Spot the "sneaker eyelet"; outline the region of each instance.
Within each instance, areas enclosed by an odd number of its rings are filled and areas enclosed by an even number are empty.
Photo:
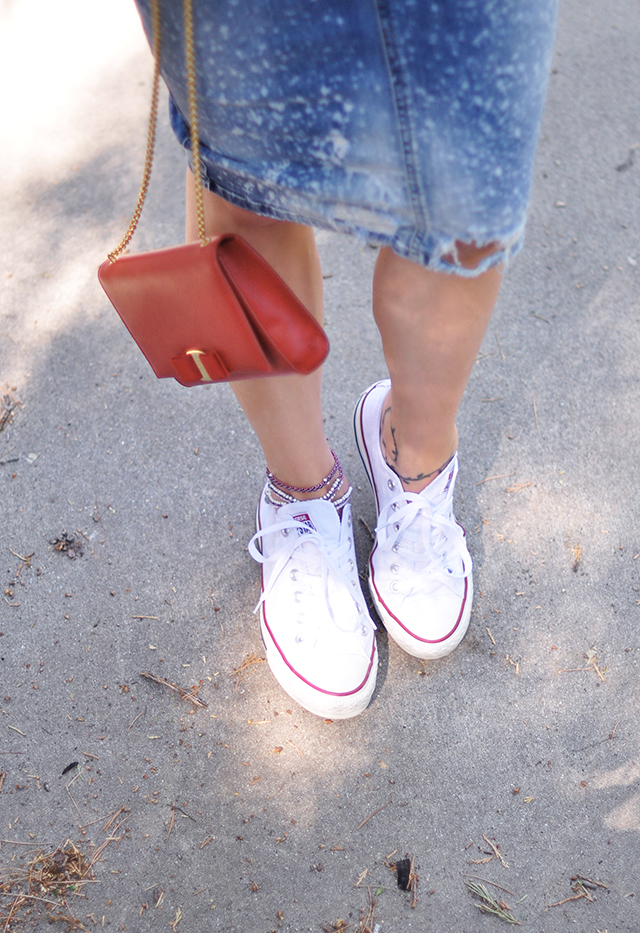
[[[396,563],[395,563],[390,566],[390,569],[392,573],[396,574],[400,571],[400,566]]]
[[[399,505],[397,502],[393,502],[392,505],[392,511],[397,511],[399,507]]]
[[[394,581],[390,584],[389,588],[391,592],[396,593],[399,591],[398,581]]]
[[[390,490],[396,489],[395,488],[396,484],[394,480],[390,479],[387,482],[387,484]]]
[[[392,548],[392,551],[397,554],[398,552],[399,554],[399,546],[398,544],[394,544]]]
[[[361,614],[362,614],[362,608],[359,603],[356,603],[356,608],[358,613]]]
[[[366,625],[363,624],[360,629],[360,631],[361,635],[366,636],[367,636],[368,632]]]
[[[295,642],[299,644],[302,643],[303,639],[303,637],[301,634],[297,634],[295,637]]]
[[[303,595],[304,594],[300,591],[295,591],[293,594],[293,598],[295,603],[300,603]]]
[[[299,572],[297,568],[293,568],[290,572],[290,579],[295,583],[298,579],[298,574]]]
[[[398,532],[400,529],[400,523],[394,523],[394,525],[393,526],[395,531]]]
[[[283,529],[282,530],[282,535],[286,537],[289,533],[289,529],[287,528]]]
[[[352,579],[351,584],[355,589],[357,586],[357,584],[355,580],[353,580]]]
[[[354,569],[354,563],[353,559],[349,558],[348,563],[349,569],[352,570]]]

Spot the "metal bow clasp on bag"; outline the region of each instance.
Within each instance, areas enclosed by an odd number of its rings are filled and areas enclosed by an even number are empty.
[[[207,351],[199,349],[190,349],[170,360],[177,374],[179,381],[184,385],[195,385],[201,383],[224,381],[229,378],[229,371],[215,351]]]

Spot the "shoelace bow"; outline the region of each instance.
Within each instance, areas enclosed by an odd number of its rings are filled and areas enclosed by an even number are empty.
[[[434,573],[452,588],[455,579],[464,579],[471,570],[470,559],[464,543],[464,533],[450,513],[450,503],[446,498],[439,506],[434,506],[418,493],[404,492],[389,503],[381,512],[376,529],[380,549],[387,552],[396,549],[397,557],[425,563],[425,582]],[[426,520],[420,523],[420,536],[424,550],[423,554],[401,546],[403,536],[417,535],[414,523],[422,512]],[[461,569],[455,569],[459,560]]]
[[[267,535],[277,532],[286,531],[287,535],[283,537],[283,544],[277,551],[277,559],[268,584],[264,590],[253,612],[258,612],[294,553],[300,547],[313,543],[316,547],[320,561],[321,583],[333,622],[341,631],[353,631],[361,624],[365,624],[375,630],[375,626],[364,606],[361,613],[354,612],[354,624],[349,628],[345,628],[334,615],[329,595],[329,583],[330,577],[336,585],[340,594],[347,595],[355,607],[357,603],[350,586],[340,566],[340,561],[349,551],[349,543],[346,541],[339,545],[330,548],[324,538],[314,529],[292,518],[287,519],[259,530],[249,541],[248,548],[250,555],[259,563],[264,564],[275,556],[265,557],[257,547],[256,542]],[[292,530],[297,531],[294,535],[287,534]]]

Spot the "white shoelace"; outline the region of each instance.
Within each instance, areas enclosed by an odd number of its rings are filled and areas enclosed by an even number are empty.
[[[471,571],[470,557],[465,544],[463,531],[452,516],[449,498],[445,497],[442,503],[435,506],[422,496],[409,492],[404,492],[389,503],[381,512],[376,529],[380,550],[394,552],[402,560],[424,564],[424,575],[420,586],[413,586],[407,597],[422,588],[433,585],[432,576],[436,576],[454,590],[454,580],[464,579]]]
[[[352,589],[340,565],[341,560],[348,555],[350,548],[348,540],[337,546],[330,547],[325,540],[316,530],[301,522],[291,518],[279,522],[259,530],[249,541],[248,548],[250,555],[259,563],[264,564],[277,558],[268,583],[255,607],[254,612],[259,610],[297,549],[307,545],[313,546],[319,562],[320,583],[332,621],[341,631],[354,631],[360,625],[364,624],[375,631],[375,625],[368,614],[365,604],[361,606],[353,594]],[[344,595],[353,603],[355,611],[352,616],[353,626],[345,627],[335,615],[329,596],[329,582],[330,578],[336,587],[342,603]],[[278,532],[283,533],[283,545],[271,556],[265,557],[258,548],[256,542],[266,536]]]

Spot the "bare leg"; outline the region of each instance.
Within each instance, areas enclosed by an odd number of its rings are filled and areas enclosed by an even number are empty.
[[[232,388],[255,431],[263,449],[269,469],[281,480],[295,486],[313,486],[329,473],[334,462],[324,432],[321,404],[321,369],[307,376],[294,375],[231,383]],[[236,232],[246,240],[268,261],[321,324],[323,319],[322,274],[312,229],[306,226],[266,218],[238,208],[205,190],[204,199],[206,233],[210,236]],[[186,237],[188,242],[198,239],[193,176],[187,172],[187,214]]]
[[[432,272],[395,254],[388,248],[382,248],[375,268],[373,305],[392,385],[383,409],[382,430],[382,450],[388,464],[400,477],[406,490],[419,492],[439,474],[457,448],[456,414],[481,342],[495,304],[501,280],[501,269],[493,268],[475,278],[465,278],[452,274]],[[459,245],[459,255],[463,265],[473,268],[493,247],[478,249]]]

